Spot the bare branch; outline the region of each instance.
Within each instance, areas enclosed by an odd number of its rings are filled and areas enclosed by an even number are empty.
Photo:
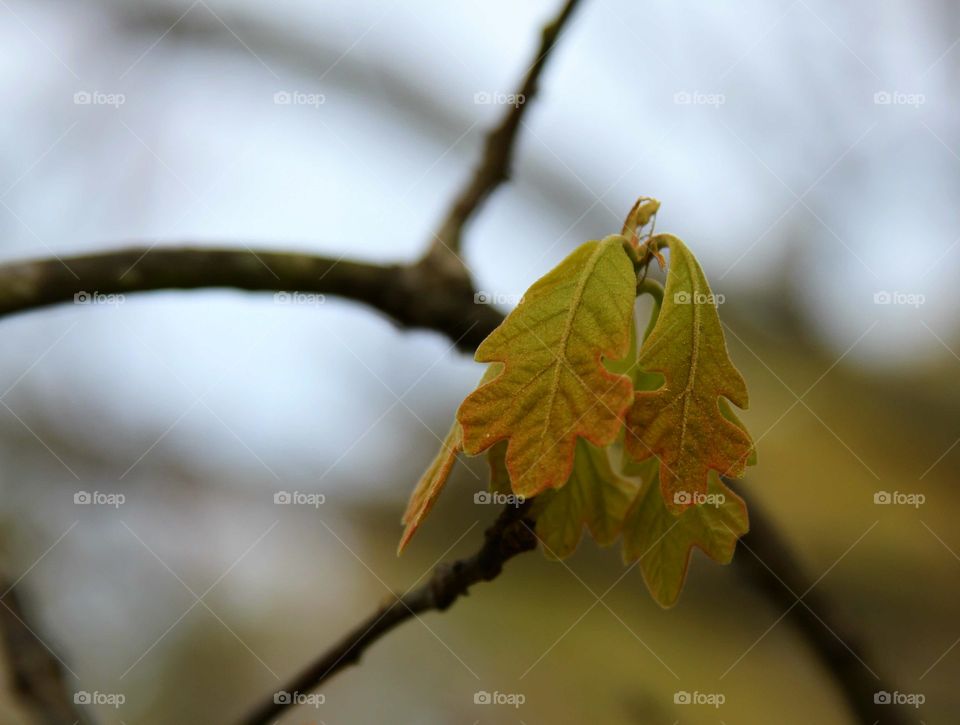
[[[296,253],[198,248],[134,248],[125,250],[59,259],[31,260],[0,265],[0,316],[64,302],[84,302],[93,294],[124,294],[163,289],[233,288],[252,291],[301,292],[338,296],[360,302],[379,310],[401,326],[433,329],[453,339],[462,350],[473,350],[503,317],[487,305],[475,304],[473,286],[458,276],[451,277],[424,265],[379,265]]]
[[[381,266],[295,253],[187,248],[139,248],[53,260],[36,260],[0,265],[0,316],[73,300],[78,293],[122,294],[161,289],[187,289],[225,287],[257,291],[295,291],[337,295],[372,306],[403,326],[432,328],[452,338],[462,350],[472,350],[500,322],[500,315],[486,305],[474,304],[474,285],[458,255],[463,228],[494,189],[507,179],[518,130],[526,110],[537,91],[539,80],[561,33],[580,0],[567,0],[557,17],[543,29],[538,51],[517,92],[525,102],[509,107],[502,122],[488,135],[480,165],[455,200],[423,258],[417,264]]]
[[[420,587],[396,598],[362,622],[282,689],[288,693],[304,693],[314,690],[339,670],[358,662],[365,650],[388,632],[409,619],[429,610],[443,611],[448,608],[474,584],[495,579],[501,572],[504,564],[516,555],[535,548],[537,541],[530,522],[525,519],[529,503],[506,507],[492,526],[486,530],[483,546],[470,557],[448,564],[442,564],[435,569],[429,581]],[[271,696],[242,722],[246,725],[259,725],[272,722],[291,704],[285,699]]]
[[[539,48],[516,93],[519,102],[509,106],[500,124],[488,134],[480,162],[467,184],[457,196],[447,215],[435,233],[426,258],[445,257],[458,264],[463,229],[489,195],[502,183],[508,179],[518,131],[526,111],[537,92],[540,78],[563,30],[581,0],[567,0],[557,17],[543,29]]]

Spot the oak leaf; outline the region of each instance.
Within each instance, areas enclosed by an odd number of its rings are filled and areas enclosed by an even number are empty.
[[[712,470],[733,477],[741,475],[752,453],[753,445],[749,436],[730,409],[725,413],[720,404],[722,397],[741,408],[747,408],[748,398],[745,382],[729,358],[713,295],[700,266],[690,250],[677,238],[670,235],[658,235],[670,248],[670,258],[663,304],[656,322],[638,354],[638,365],[644,372],[661,374],[665,380],[658,389],[637,391],[627,417],[626,449],[637,462],[655,455],[659,460],[661,490],[667,506],[676,511],[682,510],[693,496],[706,493],[708,472]]]
[[[599,546],[612,545],[620,534],[624,518],[639,489],[638,484],[616,473],[611,464],[607,449],[600,449],[580,439],[576,447],[573,472],[566,485],[559,490],[546,492],[534,500],[534,514],[536,518],[536,532],[544,547],[544,552],[549,558],[563,559],[572,554],[579,544],[585,525]]]
[[[654,475],[642,488],[626,515],[623,526],[623,554],[625,562],[638,561],[645,582],[654,599],[663,607],[669,607],[676,603],[684,584],[693,547],[699,547],[711,558],[722,564],[727,564],[732,560],[737,540],[750,529],[745,503],[721,482],[717,473],[710,472],[708,491],[698,504],[692,505],[678,515],[672,514],[665,505]]]
[[[623,416],[634,395],[630,378],[607,371],[603,359],[618,359],[627,355],[636,286],[636,274],[623,237],[615,235],[600,241],[586,242],[530,288],[517,307],[477,350],[476,361],[504,363],[502,373],[470,394],[456,413],[463,432],[463,448],[473,456],[502,440],[507,440],[506,463],[514,493],[527,497],[564,485],[572,472],[575,444],[581,437],[600,447],[612,443],[623,426]]]

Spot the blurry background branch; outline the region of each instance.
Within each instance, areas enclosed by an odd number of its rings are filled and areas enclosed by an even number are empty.
[[[2,638],[4,659],[8,678],[16,695],[38,722],[44,725],[92,725],[94,721],[88,717],[83,709],[74,705],[74,688],[69,686],[67,681],[68,675],[61,663],[40,640],[36,632],[38,625],[28,614],[16,591],[5,578],[0,578],[0,585],[6,592],[0,600],[0,634]]]
[[[184,14],[177,4],[156,1],[132,4],[122,0],[101,0],[96,2],[112,20],[111,32],[125,35],[146,46],[161,35],[182,45],[205,51],[212,49],[236,52],[238,35],[264,59],[309,78],[316,75],[317,68],[337,67],[337,74],[324,80],[367,96],[394,114],[406,116],[406,121],[426,136],[455,139],[473,120],[473,116],[441,100],[434,87],[390,64],[374,63],[357,53],[350,63],[337,63],[344,52],[325,35],[275,22],[273,14],[261,14],[242,4],[218,8],[218,16],[202,12]],[[557,210],[580,205],[584,197],[583,187],[576,178],[557,175],[554,168],[537,155],[524,162],[524,175]],[[536,92],[536,82],[544,64],[539,58],[544,58],[550,42],[541,42],[539,51],[530,61],[527,78],[532,81],[526,101]],[[448,217],[438,228],[431,244],[446,237],[440,232],[450,222]],[[547,25],[543,31],[557,41],[560,34]],[[449,217],[455,216],[455,209],[450,209]],[[517,126],[523,111],[517,115]],[[479,183],[473,177],[470,185]]]
[[[744,578],[772,607],[778,614],[787,616],[816,655],[825,672],[830,674],[857,721],[864,724],[905,725],[911,721],[900,706],[875,702],[875,694],[880,691],[892,692],[897,689],[892,682],[866,663],[868,655],[859,638],[846,626],[842,624],[836,608],[816,587],[820,580],[812,580],[790,545],[766,511],[752,496],[748,498],[750,531],[740,539],[734,565]],[[742,482],[727,479],[726,483],[738,490],[738,494],[745,498]]]

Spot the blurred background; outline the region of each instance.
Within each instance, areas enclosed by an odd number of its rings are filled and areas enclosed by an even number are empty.
[[[741,415],[759,444],[759,462],[743,485],[768,507],[818,584],[865,646],[864,668],[888,673],[903,692],[925,695],[916,722],[954,723],[960,708],[958,469],[960,465],[960,286],[960,151],[955,100],[960,63],[960,8],[950,2],[586,0],[562,38],[521,132],[513,175],[468,230],[465,257],[480,287],[505,311],[539,277],[580,243],[616,231],[637,195],[657,196],[663,204],[656,228],[682,236],[699,256],[722,304],[729,351],[750,385],[751,408]],[[208,723],[233,721],[396,591],[405,591],[436,562],[474,551],[496,510],[472,503],[486,479],[482,460],[460,465],[436,510],[402,559],[394,556],[403,504],[481,368],[435,333],[400,331],[368,309],[328,297],[323,305],[280,305],[268,294],[194,290],[136,295],[114,304],[64,305],[0,321],[0,501],[2,566],[75,691],[123,694],[124,705],[93,708],[100,723]],[[552,1],[163,2],[0,0],[0,132],[0,254],[4,260],[61,256],[138,244],[258,246],[378,261],[414,260],[477,159],[484,131],[497,121],[559,3]],[[619,553],[584,542],[566,567],[529,554],[447,613],[408,623],[323,687],[324,705],[293,709],[285,723],[849,723],[840,694],[788,621],[734,574],[696,554],[680,604],[665,612],[650,600],[637,570],[624,577]],[[674,705],[677,690],[725,694],[723,708]],[[475,691],[523,693],[523,707],[473,705]],[[324,495],[322,506],[273,504],[277,491]],[[0,703],[0,722],[30,721],[8,688]],[[922,505],[875,504],[879,492],[924,495]],[[124,503],[75,504],[78,492],[120,495]]]

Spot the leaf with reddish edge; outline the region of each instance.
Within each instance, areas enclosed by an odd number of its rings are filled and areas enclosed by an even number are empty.
[[[507,440],[506,463],[514,493],[527,497],[565,485],[572,470],[576,441],[582,437],[601,448],[614,440],[623,426],[623,416],[634,395],[630,379],[605,370],[603,359],[618,359],[627,355],[637,278],[626,240],[617,234],[600,241],[586,242],[528,290],[520,304],[479,347],[475,358],[481,362],[502,362],[505,366],[496,378],[474,391],[462,404],[456,416],[463,430],[463,447],[469,455],[479,454],[501,440]]]
[[[430,511],[443,489],[455,463],[457,456],[462,450],[462,436],[460,425],[455,422],[443,442],[441,449],[419,481],[412,493],[402,520],[405,528],[398,546],[397,553],[402,553],[426,516]]]
[[[419,480],[412,493],[401,521],[405,526],[397,551],[398,555],[404,550],[424,519],[430,511],[443,489],[456,461],[458,454],[463,451],[462,438],[462,430],[456,420],[441,445],[441,449]],[[502,366],[495,364],[487,367],[479,383],[481,385],[495,377]]]
[[[646,373],[658,373],[664,376],[663,385],[655,390],[639,390],[627,415],[626,449],[637,462],[655,456],[659,459],[661,489],[666,505],[677,513],[689,505],[682,502],[707,491],[709,470],[735,477],[741,475],[753,451],[752,441],[731,410],[723,411],[720,406],[721,396],[741,408],[747,408],[748,396],[743,378],[730,361],[714,299],[702,270],[692,253],[679,239],[670,235],[657,235],[670,248],[670,258],[664,300],[656,322],[639,353],[638,365]]]

